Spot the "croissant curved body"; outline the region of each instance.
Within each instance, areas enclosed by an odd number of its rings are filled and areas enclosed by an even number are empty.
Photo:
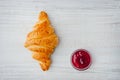
[[[49,69],[51,62],[51,61],[50,57],[58,43],[58,38],[54,31],[53,27],[52,27],[48,18],[48,16],[46,12],[42,11],[40,14],[38,19],[40,20],[35,24],[35,25],[33,29],[33,31],[32,31],[29,33],[28,33],[26,41],[24,45],[24,46],[30,50],[30,52],[31,50],[33,54],[32,55],[33,58],[38,61],[43,71],[45,71]]]

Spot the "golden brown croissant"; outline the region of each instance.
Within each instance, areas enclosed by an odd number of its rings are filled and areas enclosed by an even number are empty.
[[[44,71],[48,70],[50,66],[51,62],[51,61],[50,57],[58,43],[58,38],[55,33],[53,28],[52,27],[48,18],[47,13],[46,13],[43,11],[42,11],[39,16],[39,20],[34,27],[32,32],[28,33],[26,41],[24,45],[24,46],[33,52],[33,53],[32,57],[38,61],[39,62],[42,69]]]

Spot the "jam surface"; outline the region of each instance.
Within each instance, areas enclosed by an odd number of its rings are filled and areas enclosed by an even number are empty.
[[[88,69],[91,63],[91,59],[90,55],[88,51],[84,49],[79,49],[77,50],[72,54],[71,61],[74,68],[78,70],[84,70]]]

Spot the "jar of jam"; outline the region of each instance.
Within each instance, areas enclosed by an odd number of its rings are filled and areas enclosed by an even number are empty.
[[[71,62],[73,67],[78,70],[82,71],[88,69],[90,67],[91,63],[91,57],[88,51],[84,49],[79,49],[74,52],[73,53],[71,57]]]

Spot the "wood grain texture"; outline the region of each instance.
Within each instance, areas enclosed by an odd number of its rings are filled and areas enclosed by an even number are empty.
[[[0,56],[0,80],[56,80],[54,79],[63,80],[120,80],[120,58],[119,60],[120,54],[120,0],[0,0]],[[41,10],[45,10],[48,14],[53,25],[56,31],[57,35],[59,35],[60,43],[59,45],[56,49],[52,57],[53,62],[49,71],[45,72],[41,71],[37,62],[31,58],[31,54],[28,50],[23,47],[27,33],[32,30],[32,26],[34,25],[37,20],[38,15]],[[70,61],[70,57],[73,51],[80,48],[84,48],[88,50],[91,54],[92,58],[92,62],[93,61],[91,66],[88,70],[84,71],[76,71],[76,70],[72,68]]]

